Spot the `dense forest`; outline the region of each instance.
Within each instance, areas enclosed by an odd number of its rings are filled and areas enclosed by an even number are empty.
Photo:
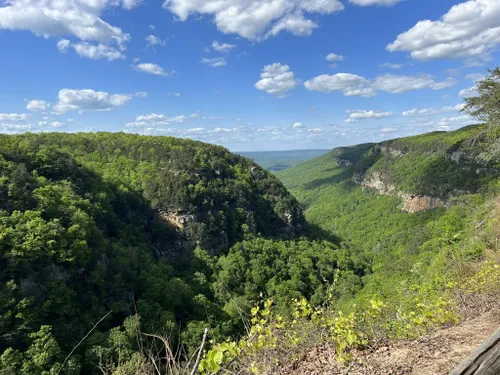
[[[145,137],[118,133],[1,135],[0,145],[0,375],[93,374],[120,375],[196,374],[271,374],[305,357],[312,347],[330,346],[339,363],[350,363],[352,349],[368,348],[371,342],[418,337],[439,326],[454,324],[491,306],[484,301],[496,301],[500,287],[500,200],[500,169],[498,99],[500,92],[500,68],[478,85],[478,97],[467,99],[465,110],[484,121],[482,125],[371,144],[340,148],[274,175],[244,157],[232,154],[222,147],[167,137]]]
[[[300,206],[277,179],[247,159],[233,155],[223,148],[185,140],[103,133],[99,134],[29,134],[17,136],[2,136],[0,142],[0,237],[1,259],[0,347],[4,369],[19,354],[19,363],[10,364],[6,373],[40,374],[46,371],[78,342],[100,317],[111,311],[105,320],[65,367],[64,372],[92,372],[90,351],[93,346],[106,345],[110,329],[121,324],[128,315],[139,314],[145,330],[157,332],[180,332],[186,343],[197,342],[200,328],[211,327],[213,337],[232,334],[240,323],[224,305],[232,300],[231,295],[255,297],[252,292],[237,294],[241,285],[225,276],[236,264],[233,246],[240,241],[270,241],[304,234],[307,227]],[[309,296],[317,292],[297,276],[296,284],[282,289],[282,293]],[[54,349],[42,361],[33,350],[40,340]],[[295,253],[311,245],[303,241],[296,244],[292,241],[280,246]],[[318,243],[313,245],[334,252],[332,245]],[[312,270],[320,260],[312,259]]]

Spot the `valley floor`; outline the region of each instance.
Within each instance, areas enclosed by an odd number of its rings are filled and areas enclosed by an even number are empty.
[[[282,374],[299,375],[427,375],[446,375],[468,356],[500,326],[500,310],[498,308],[464,321],[457,325],[437,330],[433,333],[416,340],[402,340],[381,342],[368,349],[353,352],[354,358],[346,368],[337,362],[334,348],[324,347],[311,350],[307,356],[290,368],[283,368]]]

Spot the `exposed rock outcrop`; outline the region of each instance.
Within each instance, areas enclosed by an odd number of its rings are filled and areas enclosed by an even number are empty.
[[[172,226],[178,229],[183,230],[188,223],[196,221],[196,216],[192,214],[185,213],[181,211],[176,212],[170,211],[160,211],[159,214],[160,218],[168,222]]]
[[[436,208],[444,207],[446,203],[441,199],[434,197],[399,193],[398,196],[402,197],[403,204],[402,209],[409,213],[413,213],[425,211]]]
[[[419,195],[402,192],[398,192],[396,186],[385,181],[383,173],[379,172],[372,172],[366,176],[361,181],[361,176],[353,176],[353,182],[358,183],[363,187],[373,189],[383,195],[398,196],[402,201],[401,209],[409,213],[415,213],[446,206],[446,202],[439,198],[429,196]]]
[[[361,183],[361,186],[377,190],[380,194],[385,195],[397,195],[397,190],[395,186],[384,181],[384,175],[380,172],[372,172],[366,176]]]
[[[380,149],[381,153],[385,155],[389,155],[395,157],[401,157],[405,155],[406,153],[403,151],[387,146],[381,146]]]

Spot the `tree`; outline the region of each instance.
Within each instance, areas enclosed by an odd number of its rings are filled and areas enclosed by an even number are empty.
[[[476,138],[472,140],[472,146],[481,151],[478,156],[486,161],[490,161],[494,158],[500,155],[500,66],[492,70],[488,70],[489,75],[482,80],[476,85],[475,90],[479,95],[465,99],[466,104],[463,111],[477,118],[478,120],[483,121],[487,124],[485,131],[478,134]],[[481,147],[481,143],[485,143],[485,148]]]
[[[482,121],[486,122],[491,126],[500,126],[500,67],[498,67],[493,70],[487,70],[490,74],[477,84],[475,89],[479,95],[465,99],[466,104],[464,110],[464,111]]]

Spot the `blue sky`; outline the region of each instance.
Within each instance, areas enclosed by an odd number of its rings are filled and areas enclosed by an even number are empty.
[[[231,0],[0,0],[0,45],[3,52],[0,61],[0,131],[6,133],[53,131],[122,131],[143,134],[185,137],[223,145],[236,151],[326,148],[441,130],[451,130],[473,123],[473,119],[459,112],[463,97],[473,94],[473,87],[489,68],[495,67],[500,43],[500,1],[494,0]]]

